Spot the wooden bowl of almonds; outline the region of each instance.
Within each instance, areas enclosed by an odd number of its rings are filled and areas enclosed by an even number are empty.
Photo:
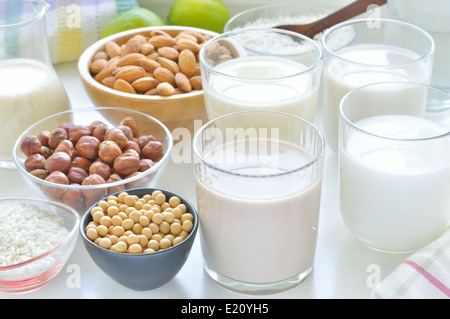
[[[188,129],[191,135],[194,131],[195,125],[203,125],[207,120],[203,96],[202,84],[198,56],[201,45],[218,34],[211,31],[197,28],[180,26],[154,26],[134,29],[118,33],[104,38],[94,43],[83,52],[78,61],[78,72],[84,86],[91,100],[96,106],[119,107],[131,109],[149,114],[164,123],[172,133],[176,128]],[[194,123],[196,119],[202,122]]]

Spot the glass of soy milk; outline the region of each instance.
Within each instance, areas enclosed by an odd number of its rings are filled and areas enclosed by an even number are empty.
[[[410,82],[429,84],[431,80],[435,45],[432,37],[424,30],[414,25],[404,22],[387,19],[358,19],[341,23],[327,30],[323,35],[322,44],[324,55],[321,96],[321,105],[323,109],[323,131],[330,149],[337,153],[338,135],[339,103],[343,96],[353,89],[370,83],[391,81]]]
[[[269,28],[256,28],[227,32],[211,40],[203,46],[199,54],[206,111],[209,120],[234,112],[249,110],[273,110],[293,114],[312,122],[317,104],[321,73],[322,59],[322,53],[318,43],[302,35],[288,31]]]
[[[12,158],[13,147],[16,140],[24,130],[36,122],[47,116],[70,109],[68,96],[51,63],[48,51],[46,27],[44,18],[49,6],[45,1],[37,0],[0,0],[0,128],[0,168],[15,168]]]
[[[379,251],[395,253],[409,253],[417,250],[436,239],[449,226],[450,216],[450,96],[439,89],[422,84],[406,82],[387,82],[372,84],[358,88],[345,95],[340,105],[339,166],[339,187],[340,209],[343,220],[348,228],[363,244]]]
[[[313,269],[318,228],[322,182],[325,143],[322,134],[313,125],[297,116],[273,111],[242,111],[217,118],[204,125],[196,134],[193,141],[194,165],[200,226],[201,246],[205,271],[218,283],[232,290],[253,294],[267,294],[285,290],[297,285],[308,276]]]

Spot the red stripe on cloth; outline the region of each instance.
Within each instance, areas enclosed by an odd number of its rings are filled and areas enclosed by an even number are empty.
[[[407,264],[414,268],[416,270],[432,284],[442,292],[448,297],[450,297],[450,289],[441,282],[431,274],[423,268],[414,262],[410,260],[406,260],[402,262],[406,264]]]

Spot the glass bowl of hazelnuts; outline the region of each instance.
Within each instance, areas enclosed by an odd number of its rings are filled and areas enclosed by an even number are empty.
[[[48,198],[67,204],[82,213],[101,198],[116,192],[138,187],[148,187],[155,183],[158,174],[165,166],[170,158],[173,146],[173,138],[167,127],[157,119],[145,113],[117,107],[97,107],[93,108],[74,109],[53,115],[41,120],[25,130],[17,140],[14,147],[13,158],[16,166],[27,182]]]

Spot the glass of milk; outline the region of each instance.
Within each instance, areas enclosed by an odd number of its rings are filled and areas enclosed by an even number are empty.
[[[46,2],[39,0],[0,0],[0,120],[0,168],[15,168],[12,158],[13,147],[16,140],[25,129],[41,119],[70,108],[69,100],[65,90],[58,77],[51,63],[48,51],[46,27],[44,18],[49,6]]]
[[[330,149],[337,152],[338,132],[339,104],[342,97],[352,89],[375,82],[396,81],[402,82],[407,81],[429,84],[432,76],[434,49],[434,40],[426,31],[409,23],[386,19],[358,19],[341,23],[327,30],[322,39],[322,44],[324,55],[321,96],[321,105],[323,109],[323,131]]]
[[[450,1],[446,0],[389,0],[387,4],[389,17],[415,24],[430,33],[434,40],[436,45],[434,61],[433,76],[432,74],[431,84],[450,92]]]
[[[321,75],[322,57],[321,49],[315,41],[293,32],[268,28],[254,28],[227,32],[211,40],[203,46],[199,54],[206,111],[209,120],[234,112],[249,110],[271,110],[289,113],[303,118],[312,122],[316,108]]]
[[[406,82],[386,82],[371,84],[354,90],[344,96],[340,105],[339,162],[339,189],[340,209],[343,220],[354,236],[367,246],[380,251],[395,253],[409,253],[417,250],[439,237],[449,224],[450,218],[450,96],[444,91],[422,84]]]
[[[294,115],[273,111],[243,111],[222,116],[207,123],[195,134],[193,143],[195,175],[200,226],[201,247],[205,270],[213,280],[232,290],[253,294],[268,294],[288,289],[297,285],[309,275],[313,268],[318,230],[325,142],[322,134],[312,124]]]

